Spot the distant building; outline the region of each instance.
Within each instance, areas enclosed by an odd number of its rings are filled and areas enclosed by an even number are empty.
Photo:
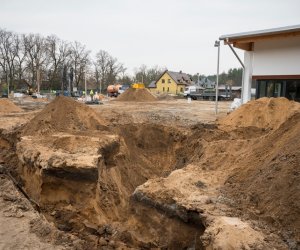
[[[155,93],[156,91],[156,81],[152,81],[148,86],[147,88],[151,91],[149,92],[151,92]]]
[[[184,92],[186,86],[190,85],[194,83],[189,75],[180,71],[181,72],[176,72],[165,70],[162,74],[158,79],[156,82],[151,82],[148,87],[151,92],[160,93],[179,94]]]
[[[285,97],[292,100],[300,101],[300,25],[296,25],[292,26],[263,30],[226,35],[223,35],[219,38],[226,44],[232,45],[237,48],[244,50],[244,73],[242,95],[243,104],[251,99],[251,84],[254,80],[256,84],[256,98],[265,97]]]
[[[215,82],[212,81],[205,77],[203,78],[196,83],[196,85],[200,86],[204,88],[215,88],[215,84],[216,86]]]

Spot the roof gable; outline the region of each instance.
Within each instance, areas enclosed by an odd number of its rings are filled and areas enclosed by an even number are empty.
[[[155,84],[161,79],[164,74],[168,74],[175,82],[176,84],[181,85],[190,85],[192,82],[191,78],[185,73],[179,72],[177,72],[165,70],[158,79],[155,83]]]
[[[148,88],[156,88],[156,81],[152,81],[148,86]]]

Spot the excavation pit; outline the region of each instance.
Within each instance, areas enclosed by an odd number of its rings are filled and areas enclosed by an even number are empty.
[[[157,107],[167,104],[158,102],[152,110],[139,110],[133,103],[124,105],[119,102],[112,102],[115,108],[109,109],[105,105],[92,109],[65,98],[58,98],[44,109],[44,113],[24,114],[23,125],[12,128],[5,125],[0,131],[0,160],[19,182],[31,198],[39,204],[43,215],[54,225],[59,235],[68,238],[71,247],[81,249],[104,249],[125,248],[146,249],[152,248],[173,249],[248,248],[263,249],[274,248],[283,249],[297,245],[299,224],[294,215],[299,207],[295,202],[299,195],[297,191],[299,160],[299,104],[280,99],[263,100],[251,103],[243,109],[259,106],[264,114],[262,127],[256,124],[255,113],[247,113],[246,122],[242,123],[240,119],[240,112],[233,113],[224,120],[220,120],[218,124],[206,123],[201,124],[174,116],[175,109],[167,107],[169,113],[153,116],[153,110],[157,111]],[[283,104],[292,106],[282,119],[268,120],[269,115],[280,111]],[[37,232],[42,220],[32,221],[32,230]],[[42,232],[57,232],[53,230],[46,226]],[[135,112],[126,111],[127,107],[133,107]],[[4,118],[10,121],[15,117],[9,115]],[[68,109],[72,109],[71,114],[67,114]],[[3,195],[5,203],[8,198]],[[144,103],[149,109],[150,104]],[[58,112],[60,119],[57,123]]]
[[[82,239],[88,241],[89,235],[94,235],[99,238],[103,237],[100,229],[108,225],[115,234],[104,234],[106,240],[116,242],[121,245],[142,248],[164,247],[170,249],[194,247],[196,249],[202,249],[200,237],[204,230],[203,224],[183,220],[178,216],[148,205],[140,204],[131,198],[135,188],[152,178],[164,177],[174,170],[184,166],[181,153],[182,143],[186,138],[179,130],[162,126],[158,127],[152,124],[129,124],[115,127],[109,132],[101,131],[75,133],[60,132],[50,135],[38,136],[22,136],[17,146],[16,151],[19,161],[19,172],[27,192],[40,206],[47,219],[55,224],[58,229],[65,232],[78,233]],[[97,247],[98,241],[88,243],[91,248]]]

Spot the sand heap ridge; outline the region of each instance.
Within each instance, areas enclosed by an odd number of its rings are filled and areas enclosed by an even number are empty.
[[[91,108],[84,104],[77,102],[71,98],[62,96],[57,97],[50,103],[29,122],[23,129],[23,135],[27,135],[48,134],[53,132],[72,131],[100,130],[106,128],[106,121],[100,118],[98,114]]]
[[[138,89],[130,88],[128,89],[115,100],[120,101],[125,101],[144,102],[148,102],[155,101],[158,99],[152,95],[148,89]]]
[[[277,129],[260,139],[260,142],[249,148],[249,155],[243,155],[244,159],[239,163],[240,167],[236,168],[230,175],[226,182],[224,191],[231,197],[238,201],[241,207],[246,210],[252,207],[259,217],[274,225],[280,225],[282,228],[291,232],[290,237],[295,238],[300,242],[300,220],[298,220],[300,208],[300,192],[299,188],[300,178],[300,112],[297,112],[286,121]]]
[[[277,128],[297,111],[300,111],[300,103],[294,102],[289,100],[285,98],[259,98],[261,99],[251,101],[241,106],[241,107],[224,118],[219,120],[219,125],[223,126],[240,127],[249,127],[253,126],[255,127],[268,129],[269,128],[273,129]]]
[[[6,113],[15,112],[19,112],[24,111],[21,108],[16,105],[11,101],[7,99],[0,99],[0,113]]]

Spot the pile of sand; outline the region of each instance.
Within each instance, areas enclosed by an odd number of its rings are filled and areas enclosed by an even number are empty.
[[[84,104],[75,101],[71,98],[62,96],[57,97],[50,103],[40,112],[24,127],[22,131],[23,135],[27,135],[48,134],[53,132],[74,131],[101,130],[106,128],[106,122],[102,119],[99,116],[93,109]]]
[[[285,121],[295,113],[295,112],[300,111],[300,103],[294,102],[289,100],[285,98],[262,98],[257,100],[251,101],[243,105],[238,109],[233,112],[224,118],[220,119],[218,123],[222,126],[243,127],[248,127],[252,126],[262,128],[277,128]]]
[[[116,101],[125,101],[144,102],[148,102],[155,101],[158,99],[152,95],[148,89],[139,89],[129,88],[116,99]]]
[[[296,239],[299,243],[300,239],[300,222],[299,218],[300,204],[300,188],[299,190],[300,176],[300,111],[282,123],[280,127],[267,135],[258,139],[256,143],[248,149],[248,153],[242,156],[236,169],[230,175],[226,182],[224,191],[236,200],[240,207],[246,210],[252,209],[260,219],[264,220],[276,227],[284,229],[286,231],[290,231],[290,235],[286,235],[286,237]]]
[[[14,104],[14,103],[7,99],[0,99],[0,113],[4,113],[19,112],[24,111],[19,107]]]

